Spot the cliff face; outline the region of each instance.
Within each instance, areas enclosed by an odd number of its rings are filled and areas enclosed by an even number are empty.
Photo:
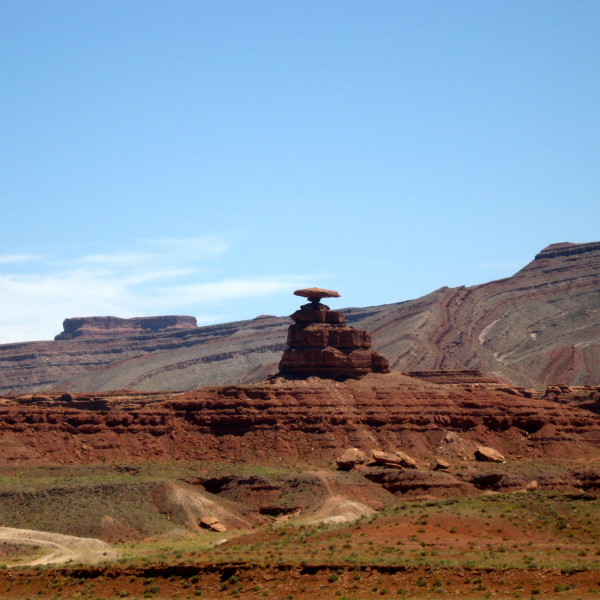
[[[578,244],[553,244],[540,252],[533,261],[512,277],[472,287],[443,288],[421,298],[401,303],[343,311],[346,323],[371,333],[374,348],[388,359],[392,368],[401,372],[446,369],[480,369],[484,374],[518,386],[541,387],[552,384],[581,385],[600,384],[600,243]],[[263,317],[249,321],[155,333],[148,329],[134,335],[82,337],[61,341],[0,345],[0,392],[37,390],[50,388],[90,392],[128,388],[140,390],[187,390],[204,386],[263,381],[269,372],[275,372],[285,346],[289,318]]]
[[[147,333],[125,336],[80,337],[72,340],[0,345],[0,393],[55,389],[92,392],[123,389],[150,390],[183,390],[209,385],[262,381],[270,372],[275,370],[284,348],[288,318],[265,317],[253,320],[163,333]]]
[[[279,366],[280,373],[290,376],[315,375],[331,378],[358,378],[372,372],[389,373],[389,364],[387,359],[373,350],[371,336],[365,331],[346,326],[343,312],[333,311],[317,300],[304,305],[290,317],[295,323],[288,328],[287,346]]]
[[[406,370],[477,368],[487,374],[518,385],[543,387],[552,383],[577,385],[600,384],[600,243],[553,245],[539,253],[533,261],[512,277],[472,287],[445,288],[423,298],[403,304],[368,318],[362,325],[373,334],[376,348],[390,359],[392,368]]]
[[[402,449],[422,462],[441,456],[453,461],[471,459],[478,445],[492,446],[512,460],[527,457],[567,459],[600,457],[600,417],[594,413],[543,399],[532,399],[484,384],[437,385],[392,372],[388,374],[370,373],[360,380],[350,379],[343,382],[313,377],[296,381],[278,377],[259,384],[208,388],[179,395],[168,394],[52,395],[0,399],[0,460],[4,462],[35,463],[87,463],[132,460],[186,459],[243,461],[276,464],[329,466],[344,448],[357,447],[366,452],[375,449],[387,451]]]
[[[171,316],[139,317],[128,319],[108,316],[106,317],[94,317],[72,318],[65,319],[63,323],[63,332],[55,337],[55,341],[64,340],[70,340],[82,337],[124,336],[144,333],[160,333],[198,328],[195,317],[185,316]]]

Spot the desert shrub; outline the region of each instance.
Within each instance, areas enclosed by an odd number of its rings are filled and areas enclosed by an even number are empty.
[[[145,590],[145,594],[148,593],[151,595],[158,593],[160,590],[160,586],[155,585],[149,587]]]

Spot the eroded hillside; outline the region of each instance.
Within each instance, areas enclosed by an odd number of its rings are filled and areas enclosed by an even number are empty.
[[[533,261],[512,277],[472,287],[442,288],[424,297],[395,304],[345,310],[346,323],[372,333],[375,350],[383,354],[398,372],[431,369],[477,369],[511,384],[529,387],[544,387],[551,384],[583,385],[600,383],[600,363],[597,359],[600,348],[600,243],[555,244],[540,252]],[[284,349],[288,318],[264,316],[248,321],[196,328],[188,324],[182,330],[94,337],[92,326],[87,331],[88,337],[0,346],[0,389],[3,393],[55,389],[69,391],[94,392],[123,389],[148,390],[187,390],[210,385],[241,384],[261,381],[270,373],[275,372]]]

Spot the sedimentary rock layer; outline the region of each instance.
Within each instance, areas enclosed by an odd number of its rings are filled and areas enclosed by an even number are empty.
[[[96,337],[133,335],[141,333],[160,333],[193,329],[197,329],[197,323],[195,317],[185,316],[171,316],[139,317],[126,319],[110,316],[105,317],[93,317],[71,318],[65,319],[63,323],[63,332],[55,337],[55,341],[62,340],[70,340],[82,337]]]
[[[294,380],[275,378],[257,385],[208,388],[167,398],[135,395],[129,399],[126,394],[86,398],[52,395],[42,398],[5,398],[0,404],[0,461],[25,463],[52,462],[85,462],[163,459],[185,459],[246,461],[256,463],[331,466],[344,448],[356,447],[368,454],[374,449],[389,452],[400,450],[425,463],[441,457],[452,463],[471,460],[478,446],[492,446],[509,459],[544,457],[570,459],[600,457],[600,417],[594,413],[541,399],[530,399],[475,384],[470,388],[433,384],[396,374],[369,374],[360,380],[335,381],[317,378]]]
[[[287,347],[279,365],[280,373],[286,375],[316,375],[333,378],[360,377],[372,372],[389,373],[389,364],[387,359],[373,350],[371,336],[365,331],[346,326],[343,312],[333,311],[317,300],[301,306],[291,317],[294,322],[288,329]],[[301,290],[295,293],[304,292],[315,293],[311,290]]]
[[[380,306],[343,310],[346,323],[372,334],[374,349],[388,358],[393,368],[400,371],[480,369],[486,376],[503,379],[506,383],[527,387],[544,387],[551,384],[580,385],[600,383],[600,243],[583,244],[556,244],[542,250],[533,261],[512,277],[472,287],[442,288],[420,299]],[[84,338],[53,342],[35,342],[0,346],[0,392],[52,389],[92,392],[128,388],[142,390],[187,390],[202,386],[261,381],[270,372],[275,372],[285,346],[288,318],[262,317],[253,320],[165,333],[148,333],[118,337]]]

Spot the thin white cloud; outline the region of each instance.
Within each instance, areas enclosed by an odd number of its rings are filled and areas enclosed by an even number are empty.
[[[73,259],[73,264],[94,265],[112,269],[138,267],[143,265],[152,266],[163,264],[171,264],[192,263],[216,258],[225,253],[229,247],[226,243],[213,236],[196,237],[198,238],[155,240],[144,240],[141,244],[145,249],[134,252],[125,251],[103,254],[86,255]]]
[[[0,264],[8,264],[17,263],[30,262],[40,260],[44,258],[43,255],[23,254],[16,254],[12,255],[0,255]]]
[[[180,239],[145,240],[150,246],[154,246],[162,250],[162,252],[177,256],[195,257],[197,259],[203,260],[217,257],[226,252],[229,248],[228,244],[214,236],[205,236],[196,238]]]
[[[11,263],[5,261],[5,267],[0,270],[0,343],[51,339],[60,331],[63,318],[82,316],[108,316],[130,317],[157,314],[192,314],[202,323],[216,322],[222,318],[222,305],[227,302],[289,291],[305,283],[305,278],[287,275],[264,277],[225,278],[221,280],[213,276],[207,281],[206,261],[218,258],[229,247],[218,239],[205,237],[188,240],[158,240],[145,242],[142,249],[128,250],[107,254],[98,254],[72,257],[67,260],[41,260],[35,273],[8,272]]]
[[[174,298],[178,304],[185,305],[199,301],[209,303],[227,300],[256,297],[277,293],[289,290],[296,286],[301,285],[305,278],[296,276],[282,276],[278,277],[268,277],[252,279],[231,279],[222,281],[168,286],[162,289],[154,299],[158,303],[163,303],[165,298]]]

